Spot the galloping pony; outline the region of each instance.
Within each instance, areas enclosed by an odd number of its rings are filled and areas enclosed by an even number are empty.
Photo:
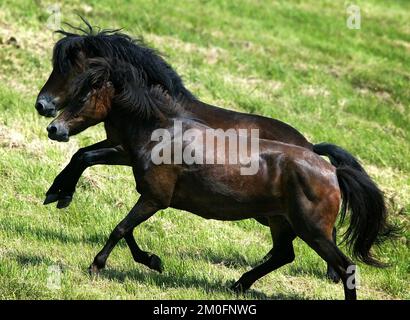
[[[260,138],[279,141],[300,146],[320,155],[328,156],[331,162],[335,167],[346,166],[366,174],[359,162],[350,154],[341,148],[330,143],[312,144],[294,128],[280,121],[262,116],[231,111],[204,103],[195,97],[184,85],[181,78],[169,64],[154,50],[146,46],[142,41],[134,39],[116,30],[104,30],[96,33],[89,23],[83,19],[89,30],[75,27],[80,33],[72,33],[61,30],[57,31],[64,36],[55,44],[53,52],[53,69],[47,81],[40,91],[36,100],[35,106],[40,115],[54,117],[59,110],[63,108],[63,102],[67,96],[69,84],[72,79],[87,69],[87,58],[102,57],[109,60],[115,59],[126,62],[135,67],[143,70],[147,78],[147,85],[158,85],[177,101],[182,101],[182,107],[212,128],[220,128],[224,130],[241,128],[258,129]],[[69,205],[72,200],[78,180],[86,168],[97,164],[116,165],[131,165],[129,155],[123,148],[114,130],[106,123],[107,139],[78,150],[72,157],[70,162],[57,176],[47,192],[44,204],[57,202],[57,208],[63,208]],[[328,266],[327,276],[335,282],[339,280],[337,274]],[[259,217],[258,221],[267,227],[271,224],[266,219]],[[336,230],[333,229],[333,238],[336,243]]]
[[[194,130],[204,137],[211,128],[186,109],[184,101],[173,97],[160,86],[152,86],[147,80],[144,70],[136,68],[126,63],[98,58],[89,60],[87,69],[73,80],[63,105],[63,110],[47,127],[49,138],[60,141],[68,141],[69,137],[101,122],[111,127],[129,158],[140,197],[126,217],[116,226],[102,250],[98,253],[90,267],[90,272],[95,273],[105,267],[108,256],[119,241],[125,238],[136,261],[159,271],[163,270],[159,256],[140,250],[133,236],[133,229],[160,210],[170,207],[187,211],[208,219],[235,220],[261,217],[267,221],[272,232],[274,246],[268,259],[243,275],[232,287],[236,291],[241,292],[246,290],[259,278],[294,260],[293,240],[298,236],[321,256],[337,273],[342,280],[346,299],[356,299],[356,289],[354,285],[355,270],[354,263],[341,252],[332,239],[332,232],[342,201],[342,219],[349,208],[351,215],[346,241],[351,245],[353,255],[369,265],[382,266],[369,252],[373,244],[389,237],[391,229],[387,222],[387,214],[382,194],[366,174],[347,166],[335,167],[313,152],[305,148],[272,140],[258,139],[258,151],[250,150],[252,158],[258,162],[258,171],[251,175],[241,175],[241,165],[226,162],[215,164],[202,164],[186,162],[154,163],[152,159],[153,150],[157,145],[152,136],[156,130],[169,130],[171,139],[170,144],[175,145],[174,123],[179,121],[185,130]],[[204,148],[204,153],[224,154],[225,145],[210,149]],[[172,159],[178,156],[172,147]]]

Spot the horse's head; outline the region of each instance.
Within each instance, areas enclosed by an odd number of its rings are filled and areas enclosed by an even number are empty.
[[[93,58],[85,60],[86,70],[69,82],[68,93],[60,103],[62,111],[50,124],[47,128],[49,138],[58,141],[68,141],[69,137],[83,131],[89,127],[105,121],[111,113],[114,119],[118,114],[122,118],[126,114],[147,123],[153,120],[166,121],[166,115],[173,115],[179,111],[179,104],[159,86],[149,86],[144,70],[135,67],[128,63],[118,60],[107,60],[103,58]],[[121,112],[114,115],[113,108]]]
[[[40,115],[48,117],[54,117],[59,109],[62,107],[62,101],[64,101],[68,91],[69,84],[73,78],[74,78],[85,70],[85,62],[88,54],[84,51],[83,44],[83,40],[82,36],[66,36],[58,41],[54,47],[52,63],[53,69],[48,79],[38,94],[35,104],[36,109]]]
[[[87,30],[81,28],[71,27],[80,32],[77,34],[60,30],[56,31],[64,36],[55,44],[53,52],[53,69],[47,81],[40,91],[36,100],[35,106],[40,115],[50,117],[54,117],[63,106],[63,102],[66,97],[71,80],[85,71],[87,67],[87,59],[101,57],[108,60],[115,59],[128,63],[138,68],[142,68],[147,76],[148,82],[152,85],[160,85],[174,97],[183,96],[193,98],[192,94],[184,87],[182,80],[179,76],[165,60],[154,50],[148,47],[140,40],[132,38],[125,34],[119,32],[119,30],[108,30],[94,31],[90,24],[83,19],[89,29]]]
[[[89,69],[76,77],[70,82],[67,95],[61,103],[63,109],[59,115],[53,120],[47,128],[49,138],[53,140],[62,141],[68,141],[70,136],[74,135],[83,131],[89,127],[97,124],[105,120],[111,108],[112,99],[115,92],[114,87],[110,79],[110,65],[103,59],[90,59],[88,62]]]

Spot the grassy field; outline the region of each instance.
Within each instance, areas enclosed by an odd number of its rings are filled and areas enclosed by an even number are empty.
[[[147,43],[160,50],[183,77],[187,85],[201,100],[229,108],[256,113],[280,119],[296,127],[313,142],[332,142],[344,147],[359,158],[372,176],[395,203],[392,218],[406,230],[397,242],[384,245],[376,251],[382,259],[391,263],[392,268],[381,270],[361,265],[361,287],[358,292],[359,299],[409,299],[410,142],[410,1],[355,1],[361,8],[362,19],[360,31],[346,28],[346,4],[342,1],[311,0],[307,1],[126,1],[108,0],[80,1],[74,0],[61,5],[62,20],[79,25],[75,12],[82,14],[94,24],[104,28],[123,27],[128,34],[143,36]],[[48,140],[45,129],[50,120],[38,116],[34,108],[35,97],[51,71],[50,61],[53,44],[58,37],[47,28],[48,7],[53,1],[2,0],[0,7],[0,299],[237,299],[226,287],[261,259],[271,247],[270,231],[253,221],[229,222],[208,221],[183,212],[170,209],[160,212],[136,230],[135,235],[142,247],[159,255],[165,263],[165,273],[157,274],[134,262],[124,241],[118,245],[109,259],[106,270],[96,280],[89,277],[87,267],[105,242],[110,232],[138,199],[130,168],[99,166],[88,170],[81,179],[73,202],[69,208],[62,210],[42,205],[45,192],[76,149],[102,139],[105,135],[101,127],[93,128],[63,144]],[[324,279],[325,263],[300,240],[295,240],[296,259],[294,263],[272,273],[256,283],[248,294],[238,297],[251,299],[343,299],[342,285]],[[54,269],[61,270],[59,287],[53,285]]]

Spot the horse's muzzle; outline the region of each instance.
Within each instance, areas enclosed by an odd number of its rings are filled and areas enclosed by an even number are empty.
[[[57,112],[56,108],[55,103],[48,101],[45,99],[40,99],[36,101],[35,107],[36,109],[40,115],[47,117],[55,117]]]
[[[47,128],[48,133],[48,137],[53,140],[55,140],[61,142],[65,142],[69,141],[69,132],[67,128],[63,123],[59,122],[52,122]]]

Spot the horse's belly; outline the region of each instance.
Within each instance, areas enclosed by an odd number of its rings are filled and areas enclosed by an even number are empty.
[[[223,220],[238,220],[263,216],[271,216],[276,214],[280,214],[282,210],[279,199],[275,199],[272,197],[255,197],[238,194],[223,194],[209,190],[203,190],[199,184],[196,188],[180,190],[176,189],[173,198],[171,202],[171,206],[178,209],[185,210],[205,218]]]
[[[233,220],[239,220],[252,218],[263,217],[271,216],[281,214],[281,210],[274,210],[271,208],[256,208],[253,206],[243,206],[239,207],[235,206],[230,206],[226,204],[222,204],[219,206],[214,204],[208,205],[203,205],[191,203],[190,204],[184,203],[177,203],[172,205],[172,207],[178,209],[187,211],[207,219],[226,220],[224,221]]]

